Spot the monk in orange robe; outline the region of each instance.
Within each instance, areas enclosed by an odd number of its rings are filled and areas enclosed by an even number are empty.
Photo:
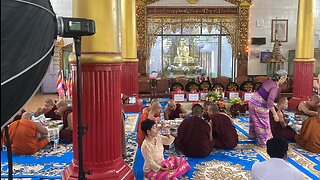
[[[35,122],[31,120],[32,116],[31,112],[26,112],[22,114],[22,119],[11,123],[8,129],[11,142],[12,152],[17,155],[30,155],[35,153],[44,148],[48,143],[48,139],[46,138],[37,138],[37,133],[40,133],[42,135],[47,135],[48,133],[47,129],[43,127],[40,123]]]
[[[296,135],[295,138],[296,142],[304,149],[308,151],[316,153],[320,153],[320,108],[316,111],[318,112],[318,116],[316,117],[311,117],[305,120],[302,124],[300,134]]]
[[[155,102],[151,105],[150,110],[151,111],[147,111],[142,114],[139,120],[138,125],[136,131],[137,129],[138,139],[138,146],[141,147],[142,143],[145,138],[145,136],[142,130],[141,131],[141,126],[142,122],[146,120],[147,119],[153,120],[157,123],[160,119],[159,115],[161,111],[162,108],[160,103],[159,102]]]
[[[187,118],[182,122],[178,128],[178,135],[176,139],[175,144],[176,145],[178,150],[179,150],[183,153],[188,157],[193,157],[200,158],[207,157],[212,151],[214,146],[214,142],[212,139],[211,125],[205,120],[202,117],[203,111],[201,105],[197,104],[195,104],[192,108],[192,113],[193,117]]]
[[[157,103],[155,102],[159,102],[160,101],[156,98],[155,98],[153,99],[152,99],[150,104],[150,106],[148,106],[143,107],[141,110],[141,114],[148,113],[151,109],[151,107],[149,107],[153,105],[151,104]]]
[[[320,108],[320,97],[318,95],[314,95],[307,101],[301,101],[297,107],[297,112],[294,114],[299,115],[305,115],[309,116],[316,117],[318,116],[317,109]]]
[[[219,106],[216,104],[211,104],[208,109],[209,118],[210,120],[209,121],[212,125],[212,132],[213,140],[215,143],[215,148],[224,149],[232,149],[236,147],[238,143],[238,137],[237,132],[235,128],[232,124],[232,120],[231,119],[227,114],[219,112]]]

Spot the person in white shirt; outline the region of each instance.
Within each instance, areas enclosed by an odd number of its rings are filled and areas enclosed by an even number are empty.
[[[288,164],[285,160],[287,156],[288,146],[288,145],[287,141],[283,138],[278,137],[280,138],[273,138],[268,140],[267,143],[267,152],[270,157],[270,159],[266,161],[262,162],[257,162],[253,164],[252,168],[252,172],[251,174],[252,180],[303,180],[304,178],[301,172],[300,172],[296,169]]]

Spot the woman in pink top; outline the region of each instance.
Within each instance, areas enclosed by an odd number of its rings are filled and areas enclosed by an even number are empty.
[[[142,144],[141,148],[142,154],[145,160],[143,169],[146,179],[155,179],[159,180],[164,179],[176,179],[186,173],[190,168],[190,166],[184,158],[180,157],[176,157],[172,156],[164,160],[163,150],[164,151],[163,145],[169,145],[173,143],[174,137],[170,135],[163,136],[158,133],[157,124],[152,120],[148,119],[141,123],[141,129],[145,134],[145,138]]]

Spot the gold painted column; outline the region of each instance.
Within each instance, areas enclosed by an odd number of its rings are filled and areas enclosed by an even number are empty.
[[[136,18],[136,0],[121,0],[121,48],[123,60],[121,72],[122,74],[122,87],[121,92],[127,96],[138,95],[138,64],[137,53]],[[127,113],[129,111],[132,112],[140,112],[142,105],[142,101],[139,99],[137,99],[137,103],[129,105],[124,105],[124,109]]]
[[[138,33],[137,42],[137,53],[139,61],[138,66],[138,73],[139,71],[140,75],[145,76],[146,74],[147,51],[147,46],[146,48],[147,40],[146,36],[147,34],[147,10],[146,5],[144,0],[136,0],[136,23],[137,35]]]
[[[289,109],[295,110],[300,101],[305,100],[312,95],[313,90],[314,64],[315,59],[314,58],[314,10],[315,0],[299,0],[298,16],[297,29],[296,50],[294,62],[294,68],[293,98],[290,99],[289,104]]]
[[[248,48],[248,44],[249,24],[249,10],[251,5],[250,1],[246,0],[245,0],[238,5],[238,14],[239,18],[238,27],[238,44],[237,46],[238,50],[237,58],[237,77],[242,76],[247,76],[248,72],[248,51],[247,53]]]
[[[126,164],[122,158],[121,147],[122,142],[121,113],[121,101],[120,97],[121,91],[121,67],[122,59],[119,47],[118,12],[118,0],[103,0],[94,2],[85,0],[73,0],[73,16],[84,18],[93,19],[96,24],[96,35],[82,38],[81,58],[82,98],[82,114],[83,124],[88,126],[88,130],[83,137],[83,163],[84,171],[89,171],[90,175],[86,175],[86,179],[134,179],[134,175],[130,167]],[[77,107],[76,70],[76,66],[73,64],[73,94],[72,98],[73,112],[73,151],[74,157],[71,163],[62,174],[62,179],[78,179],[78,148],[77,127],[78,111]]]

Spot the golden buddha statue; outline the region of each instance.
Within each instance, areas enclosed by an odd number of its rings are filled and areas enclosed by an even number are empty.
[[[184,39],[182,39],[180,40],[180,44],[177,48],[177,54],[178,56],[174,58],[174,63],[181,64],[185,64],[194,63],[194,59],[193,58],[189,56],[189,48],[186,44],[186,40]]]

